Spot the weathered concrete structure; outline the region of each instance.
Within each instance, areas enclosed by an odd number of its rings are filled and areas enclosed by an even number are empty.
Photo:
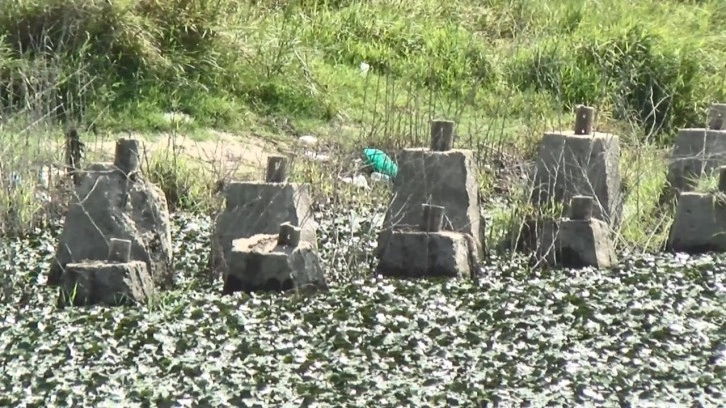
[[[670,231],[667,246],[669,250],[694,254],[709,252],[726,252],[726,166],[721,166],[719,170],[719,191],[711,194],[690,192],[682,192],[679,198],[675,218]]]
[[[708,128],[701,129],[697,128],[680,129],[675,139],[675,144],[669,165],[667,179],[670,186],[676,193],[693,191],[701,177],[708,175],[715,171],[721,166],[726,165],[726,125],[723,118],[726,113],[726,104],[712,104],[709,110]]]
[[[609,268],[618,262],[614,251],[609,229],[607,224],[603,221],[592,217],[594,208],[594,201],[592,197],[586,196],[574,196],[570,206],[570,217],[562,220],[559,226],[559,233],[557,239],[557,261],[561,266],[573,268],[591,267],[600,268]]]
[[[236,239],[228,256],[228,267],[223,277],[224,281],[223,293],[228,294],[236,292],[306,290],[311,287],[318,290],[327,290],[327,285],[321,263],[316,250],[310,242],[301,241],[301,229],[289,223],[279,225],[279,235],[265,234],[260,234],[247,238]]]
[[[442,230],[444,218],[444,207],[423,205],[421,222],[418,228],[409,230],[395,229],[390,235],[375,273],[385,276],[411,278],[423,277],[476,278],[478,273],[478,267],[477,246],[470,234]]]
[[[620,155],[619,136],[593,132],[595,108],[580,105],[576,111],[575,130],[545,133],[540,144],[533,177],[533,193],[531,197],[532,204],[539,208],[553,204],[562,205],[565,213],[572,197],[579,195],[593,196],[597,202],[593,212],[593,217],[604,221],[611,225],[616,225],[619,221],[622,207],[621,188],[621,178],[619,165]]]
[[[121,140],[117,141],[114,164],[95,163],[80,173],[79,182],[70,206],[49,275],[48,284],[57,285],[61,283],[63,274],[68,264],[89,261],[104,261],[108,258],[110,237],[131,241],[130,260],[144,262],[158,288],[168,288],[174,281],[170,219],[166,198],[161,190],[143,177],[140,171],[140,144],[137,140]]]
[[[215,276],[223,276],[227,270],[227,258],[232,248],[233,241],[242,238],[248,238],[261,234],[277,234],[281,224],[288,222],[301,229],[301,239],[310,244],[313,248],[317,248],[317,224],[313,217],[312,201],[309,192],[309,186],[305,184],[287,183],[287,158],[279,156],[269,157],[266,182],[234,182],[224,187],[225,208],[217,217],[213,234],[210,258],[210,264]]]
[[[155,294],[154,282],[148,271],[147,264],[141,261],[130,261],[132,242],[128,240],[121,240],[111,238],[107,261],[94,260],[67,264],[62,275],[58,302],[60,306],[72,305],[81,306],[101,304],[111,306],[142,303]]]
[[[433,121],[431,128],[431,148],[408,148],[403,150],[398,159],[398,173],[393,186],[394,198],[387,212],[383,227],[378,240],[378,257],[381,258],[393,231],[410,229],[418,224],[422,216],[421,204],[429,204],[446,207],[447,212],[443,230],[470,234],[477,245],[477,250],[480,254],[484,247],[484,220],[480,213],[475,161],[471,150],[452,149],[454,134],[454,123],[449,121]]]

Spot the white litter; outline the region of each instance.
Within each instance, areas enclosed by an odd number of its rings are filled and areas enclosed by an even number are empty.
[[[361,75],[366,76],[368,73],[370,69],[370,65],[369,64],[365,62],[361,62],[360,66],[359,66],[361,74]]]
[[[312,151],[305,151],[304,153],[305,157],[306,157],[312,160],[322,162],[326,162],[330,160],[330,156],[326,154]]]
[[[353,177],[339,177],[340,180],[347,184],[351,184],[358,187],[366,189],[370,188],[367,181],[366,177],[363,175],[357,175]]]
[[[312,146],[317,144],[318,143],[318,139],[314,136],[310,135],[304,135],[298,138],[298,139],[302,144]]]

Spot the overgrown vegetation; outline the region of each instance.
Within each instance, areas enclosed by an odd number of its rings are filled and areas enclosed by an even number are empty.
[[[704,126],[707,103],[726,99],[726,35],[721,28],[726,12],[724,1],[642,0],[241,0],[5,0],[0,3],[0,269],[0,343],[3,363],[0,402],[8,405],[249,406],[294,404],[300,406],[446,406],[579,404],[716,406],[723,400],[726,362],[724,282],[720,258],[631,255],[610,271],[533,270],[518,257],[490,254],[480,283],[386,281],[370,277],[375,237],[388,189],[379,184],[366,193],[338,179],[352,172],[360,146],[376,146],[394,154],[398,148],[428,144],[430,119],[444,118],[457,121],[457,145],[475,150],[490,242],[507,241],[513,226],[536,210],[526,203],[531,187],[525,177],[543,131],[572,128],[572,106],[583,102],[599,108],[598,130],[619,134],[625,202],[616,244],[629,255],[662,247],[674,208],[659,201],[665,183],[668,150],[678,127]],[[67,198],[68,182],[63,165],[63,128],[79,127],[91,162],[113,153],[112,137],[168,136],[170,148],[148,152],[142,170],[162,189],[175,213],[173,237],[178,286],[141,307],[56,309],[56,292],[44,285]],[[320,252],[332,292],[307,300],[269,295],[221,297],[204,275],[209,251],[210,217],[218,207],[216,189],[234,170],[185,155],[172,141],[183,135],[205,140],[211,128],[229,131],[244,141],[265,137],[289,145],[293,135],[316,134],[334,161],[320,164],[293,153],[292,180],[312,182],[318,210]],[[718,182],[713,176],[700,181],[700,191],[716,191]]]
[[[481,283],[358,279],[346,283],[336,280],[330,293],[303,300],[266,294],[219,296],[219,288],[201,284],[197,276],[205,270],[210,230],[208,219],[176,216],[173,223],[179,287],[148,304],[134,307],[55,309],[56,292],[42,285],[53,249],[54,233],[45,232],[23,240],[3,241],[0,251],[0,268],[5,277],[1,301],[0,350],[3,359],[0,401],[3,405],[121,406],[223,406],[246,407],[276,405],[361,407],[375,402],[382,407],[416,406],[561,405],[633,406],[676,405],[711,407],[723,404],[726,369],[724,278],[722,258],[681,259],[668,256],[627,259],[613,271],[532,271],[520,263],[497,259],[487,265]],[[358,246],[366,247],[376,236],[366,232],[354,234],[358,245],[321,246],[321,255],[327,264],[341,251],[350,260]],[[330,242],[343,228],[326,225],[322,230],[321,243]],[[334,214],[349,217],[355,209]]]
[[[545,129],[571,127],[570,110],[577,102],[598,106],[600,129],[620,134],[628,159],[622,164],[628,190],[622,245],[650,246],[655,218],[669,217],[656,209],[656,185],[664,180],[656,169],[664,163],[645,157],[668,147],[676,128],[703,124],[706,104],[723,99],[725,87],[722,71],[726,57],[719,25],[726,12],[721,2],[651,2],[548,0],[431,1],[422,0],[355,2],[304,0],[279,2],[214,0],[186,1],[4,1],[0,16],[0,114],[3,134],[37,134],[37,126],[76,126],[101,135],[125,130],[185,132],[211,126],[247,134],[251,131],[283,135],[313,133],[328,137],[326,141],[348,145],[373,144],[392,149],[426,143],[429,119],[441,116],[458,121],[459,145],[476,149],[483,166],[511,157],[503,165],[512,167],[532,158],[536,141]],[[175,160],[159,161],[151,176],[161,183],[174,204],[197,208],[207,199],[211,182],[180,178],[178,169],[162,169],[157,166],[184,162]],[[483,169],[484,195],[501,190],[501,175],[511,169]],[[20,156],[23,163],[31,153],[12,146],[2,156]],[[190,116],[192,121],[169,121],[170,111]],[[35,169],[14,169],[29,176]]]

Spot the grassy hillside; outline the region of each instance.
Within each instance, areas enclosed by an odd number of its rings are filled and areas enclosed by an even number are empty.
[[[653,211],[663,180],[663,152],[678,127],[703,124],[706,104],[724,99],[726,51],[721,23],[726,14],[726,6],[720,1],[684,1],[464,0],[342,1],[123,0],[119,1],[39,0],[32,2],[9,0],[0,5],[0,121],[6,139],[22,134],[26,142],[40,125],[75,126],[101,134],[123,131],[185,131],[213,127],[245,134],[264,132],[284,136],[314,133],[336,143],[375,144],[390,148],[426,143],[429,119],[440,116],[458,121],[459,146],[475,148],[482,159],[482,190],[491,193],[504,172],[491,170],[493,161],[510,168],[530,159],[542,130],[571,127],[571,107],[579,102],[595,105],[600,110],[599,129],[620,134],[624,145],[623,170],[628,191],[624,236],[628,242],[649,243],[654,229]],[[26,163],[31,152],[16,146],[4,152],[6,162]],[[188,122],[168,121],[164,114],[178,111],[194,118]]]

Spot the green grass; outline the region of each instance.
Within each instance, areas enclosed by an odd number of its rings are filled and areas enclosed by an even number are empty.
[[[0,7],[0,134],[36,134],[39,123],[48,128],[72,125],[102,133],[171,131],[198,134],[200,129],[214,127],[239,133],[264,132],[280,137],[311,133],[348,148],[372,144],[388,149],[427,144],[429,119],[441,117],[458,121],[459,146],[473,148],[487,160],[512,155],[520,162],[531,160],[542,131],[572,127],[571,108],[581,102],[599,108],[599,129],[620,134],[624,152],[623,171],[628,188],[622,244],[649,247],[656,219],[670,216],[655,209],[664,154],[678,127],[703,125],[707,103],[724,99],[726,58],[721,21],[726,15],[726,7],[720,1],[682,1],[456,0],[444,3],[431,0],[370,1],[241,1],[221,0],[115,1],[9,0]],[[1,154],[24,162],[34,153],[12,146]],[[188,114],[190,121],[169,121],[169,112]],[[365,76],[359,68],[363,62],[371,68]],[[181,200],[195,203],[199,196]]]

